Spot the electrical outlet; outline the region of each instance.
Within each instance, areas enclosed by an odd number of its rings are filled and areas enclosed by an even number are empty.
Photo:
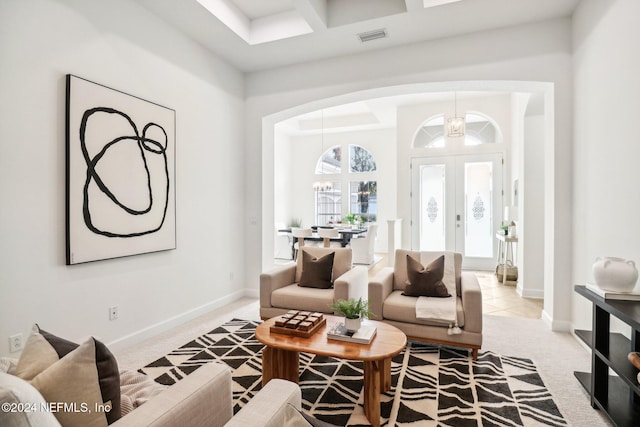
[[[118,318],[119,313],[118,312],[118,307],[116,306],[113,306],[109,307],[109,320],[112,321],[117,320]]]
[[[19,351],[23,349],[23,335],[22,333],[18,333],[9,337],[10,348],[10,352],[15,352]]]

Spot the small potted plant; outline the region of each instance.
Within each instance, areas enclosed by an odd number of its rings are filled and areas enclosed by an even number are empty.
[[[292,218],[289,222],[288,227],[291,228],[300,228],[302,224],[302,220],[298,218]]]
[[[373,315],[368,306],[368,301],[361,298],[357,300],[352,298],[348,300],[339,300],[329,306],[336,313],[345,316],[345,328],[349,331],[356,331],[360,328],[362,316],[363,317],[371,318]]]

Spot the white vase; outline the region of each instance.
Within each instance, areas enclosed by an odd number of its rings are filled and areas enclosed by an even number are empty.
[[[350,319],[345,317],[345,328],[349,331],[354,332],[360,329],[361,325],[361,318],[359,317],[355,319]]]
[[[633,261],[620,258],[610,257],[597,258],[593,266],[593,273],[595,280],[597,286],[604,290],[615,292],[631,292],[635,287],[638,277],[638,271]]]

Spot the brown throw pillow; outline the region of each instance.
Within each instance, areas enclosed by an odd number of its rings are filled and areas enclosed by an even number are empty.
[[[47,402],[64,405],[72,410],[60,410],[54,413],[61,425],[68,427],[105,426],[118,420],[121,416],[121,408],[120,381],[118,367],[114,357],[105,345],[93,338],[90,338],[85,342],[37,375],[31,383],[42,395]]]
[[[300,280],[299,286],[304,287],[327,289],[331,288],[333,286],[332,279],[332,271],[335,252],[330,253],[324,256],[317,258],[305,251],[302,251],[303,258],[301,279]]]
[[[442,280],[444,273],[444,255],[440,256],[429,264],[426,268],[418,261],[407,254],[407,270],[408,280],[403,295],[417,297],[421,296],[432,297],[451,297],[447,289]]]
[[[76,402],[78,406],[82,403],[90,404],[91,417],[78,416],[74,418],[77,413],[60,411],[54,414],[64,426],[84,426],[91,425],[87,420],[110,424],[118,420],[121,416],[120,376],[116,359],[104,344],[92,338],[83,344],[79,345],[43,330],[36,324],[32,329],[32,333],[26,343],[17,365],[16,376],[31,382],[48,402]],[[69,371],[85,380],[75,382],[70,380]],[[98,406],[110,409],[95,411]],[[90,396],[97,396],[95,400],[89,400]],[[88,373],[92,374],[83,376],[77,373]],[[65,418],[64,423],[60,417]]]

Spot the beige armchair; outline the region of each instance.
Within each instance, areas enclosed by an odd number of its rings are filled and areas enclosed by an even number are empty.
[[[368,295],[370,308],[374,315],[376,320],[382,320],[402,330],[410,340],[425,341],[459,347],[469,348],[472,352],[473,360],[477,359],[478,352],[482,344],[482,294],[477,278],[473,273],[461,271],[462,255],[458,253],[454,254],[456,293],[456,301],[457,323],[461,330],[460,334],[451,334],[450,324],[434,320],[417,319],[416,314],[416,304],[417,298],[402,295],[407,281],[407,255],[420,261],[423,266],[428,264],[444,253],[438,252],[422,252],[399,249],[395,254],[395,267],[385,267],[369,281]]]
[[[368,270],[363,267],[352,267],[352,252],[350,248],[335,248],[309,247],[303,246],[300,250],[316,257],[321,257],[335,251],[332,273],[333,287],[329,289],[321,289],[298,286],[302,273],[303,257],[300,253],[296,262],[277,267],[260,275],[260,315],[262,319],[266,319],[283,314],[290,310],[301,310],[315,312],[332,313],[329,305],[340,299],[359,298],[367,298],[367,292]]]

